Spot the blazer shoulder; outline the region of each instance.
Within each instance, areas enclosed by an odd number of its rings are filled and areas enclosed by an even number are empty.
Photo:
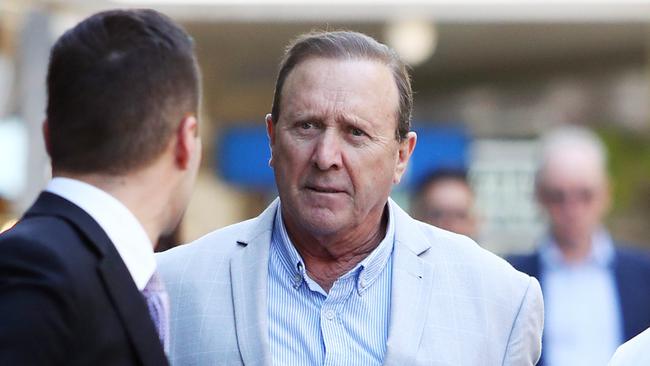
[[[632,264],[646,269],[650,271],[650,251],[638,248],[632,247],[626,244],[616,243],[616,260],[622,265],[627,265]]]
[[[35,216],[21,219],[13,228],[0,235],[0,257],[4,259],[17,258],[23,256],[40,258],[34,262],[35,267],[56,261],[69,264],[70,253],[78,253],[80,247],[84,246],[82,237],[75,227],[65,220],[54,216]]]
[[[88,275],[96,270],[100,254],[94,250],[82,233],[72,224],[66,220],[56,216],[34,216],[24,218],[11,229],[0,235],[0,273],[7,273],[7,276],[0,276],[1,279],[23,284],[38,283],[39,286],[28,285],[34,289],[40,289],[50,293],[49,288],[72,302],[84,296],[84,284],[88,284]]]
[[[69,270],[66,259],[65,253],[69,251],[76,241],[80,241],[73,228],[62,220],[54,217],[37,217],[22,220],[9,230],[0,235],[0,266],[22,267],[26,270],[35,271],[50,271],[54,273],[63,273]],[[16,274],[18,272],[7,272]]]
[[[480,246],[473,240],[465,236],[446,231],[430,225],[416,221],[419,227],[428,239],[432,247],[421,257],[436,264],[449,263],[462,267],[468,275],[473,274],[482,277],[481,283],[491,283],[495,286],[502,287],[498,284],[509,284],[518,288],[522,295],[530,283],[530,276],[519,271],[502,258]]]
[[[156,259],[160,269],[164,272],[173,272],[177,269],[184,268],[189,263],[211,261],[217,260],[222,261],[231,257],[237,250],[246,246],[250,240],[255,238],[256,234],[254,232],[259,225],[258,218],[254,218],[241,222],[213,231],[194,241],[156,254]],[[271,227],[267,228],[270,232]]]

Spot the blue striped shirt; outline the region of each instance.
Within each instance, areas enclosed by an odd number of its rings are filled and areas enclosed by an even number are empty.
[[[278,204],[273,230],[270,250],[268,292],[269,335],[271,355],[275,365],[381,365],[385,356],[389,322],[392,269],[392,257],[394,242],[394,221],[392,211],[388,208],[389,219],[385,237],[371,253],[351,270],[336,280],[328,294],[307,274],[303,260],[291,241],[282,220],[281,208]]]

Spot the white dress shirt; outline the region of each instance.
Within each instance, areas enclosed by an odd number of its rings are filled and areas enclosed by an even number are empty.
[[[115,247],[139,290],[143,290],[156,269],[156,262],[154,257],[153,246],[146,232],[140,223],[130,210],[118,200],[106,192],[90,184],[75,179],[56,177],[50,181],[45,190],[64,198],[79,207],[91,216],[105,232]]]
[[[585,260],[579,263],[567,263],[553,240],[548,239],[541,249],[541,264],[542,288],[545,304],[544,346],[544,363],[548,366],[582,366],[605,365],[622,341],[623,335],[622,320],[617,288],[612,267],[614,256],[614,249],[612,241],[606,231],[602,230],[593,235],[591,252]]]

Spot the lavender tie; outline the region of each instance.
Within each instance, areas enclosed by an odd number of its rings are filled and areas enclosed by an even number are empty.
[[[159,337],[164,349],[165,353],[169,354],[169,299],[163,283],[157,273],[155,271],[150,280],[142,291],[143,296],[145,297],[150,315],[157,330]]]

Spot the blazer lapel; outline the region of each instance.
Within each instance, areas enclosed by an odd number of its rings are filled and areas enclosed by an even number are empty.
[[[639,287],[639,274],[638,268],[626,266],[622,257],[621,249],[617,249],[613,263],[613,271],[618,292],[619,301],[621,309],[624,341],[628,340],[635,336],[643,330],[647,321],[640,316],[646,314],[646,301],[638,301],[639,298],[643,298],[643,294],[638,293],[644,290]],[[617,247],[621,244],[616,243]]]
[[[422,335],[431,297],[433,278],[433,267],[418,257],[430,248],[429,240],[415,227],[415,222],[391,200],[389,200],[396,221],[395,225],[395,244],[394,251],[390,322],[387,343],[387,351],[383,365],[402,365],[415,364],[415,359]]]
[[[114,249],[109,251],[99,264],[98,269],[101,276],[130,339],[143,365],[167,365],[168,363],[157,333],[149,314],[144,299],[135,285],[118,253]]]
[[[98,271],[105,285],[106,291],[111,299],[132,344],[143,365],[169,365],[143,298],[137,288],[119,254],[106,234],[96,222],[82,209],[68,201],[56,195],[44,191],[39,197],[33,207],[27,212],[26,216],[50,215],[63,218],[79,229],[87,239],[87,243],[98,254]]]
[[[267,293],[269,250],[273,223],[278,204],[277,198],[258,218],[255,227],[247,238],[243,238],[237,242],[243,249],[232,258],[230,269],[235,316],[237,339],[243,362],[246,366],[257,365],[271,365],[271,359],[268,332]]]

